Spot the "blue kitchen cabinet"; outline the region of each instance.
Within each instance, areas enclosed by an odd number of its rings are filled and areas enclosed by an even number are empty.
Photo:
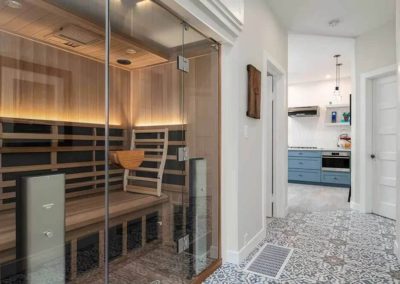
[[[323,171],[322,173],[321,180],[323,183],[330,184],[341,185],[346,186],[350,186],[351,184],[351,174],[347,172],[335,172]]]
[[[290,182],[315,183],[321,183],[321,151],[307,151],[289,150],[289,159],[288,163],[289,167],[288,178]]]
[[[288,178],[289,182],[296,183],[327,185],[349,187],[351,184],[351,172],[322,171],[322,151],[314,150],[289,150],[288,157]]]
[[[321,180],[321,172],[317,170],[306,170],[290,169],[288,174],[289,180],[289,181],[308,182],[319,183]]]

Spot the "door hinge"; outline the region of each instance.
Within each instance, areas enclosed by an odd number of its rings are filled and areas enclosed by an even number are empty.
[[[182,56],[178,56],[177,59],[177,69],[187,73],[189,72],[189,60],[186,58]]]
[[[178,149],[178,161],[185,161],[189,160],[189,151],[188,147],[181,147],[179,148]]]

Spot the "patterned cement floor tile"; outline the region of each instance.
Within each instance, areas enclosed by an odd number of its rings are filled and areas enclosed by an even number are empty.
[[[297,283],[335,283],[344,284],[348,283],[357,284],[400,283],[400,265],[393,251],[395,236],[395,221],[371,214],[363,214],[352,211],[345,210],[341,211],[306,213],[292,213],[282,219],[274,219],[268,224],[266,237],[248,257],[238,266],[226,263],[204,282],[208,284],[225,283]],[[293,248],[293,253],[280,278],[276,280],[246,272],[244,268],[265,243],[270,243]]]

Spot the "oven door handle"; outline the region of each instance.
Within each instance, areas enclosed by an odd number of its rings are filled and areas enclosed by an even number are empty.
[[[351,171],[350,168],[334,168],[322,167],[321,171],[322,169],[322,171],[337,172],[349,172]]]
[[[323,159],[350,159],[350,157],[348,156],[322,156]]]

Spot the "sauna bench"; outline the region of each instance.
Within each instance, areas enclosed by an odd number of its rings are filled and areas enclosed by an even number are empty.
[[[89,233],[95,232],[100,230],[104,230],[104,216],[105,212],[104,201],[104,194],[93,196],[89,196],[82,198],[68,199],[66,202],[66,241],[72,240]],[[145,215],[146,211],[153,212],[157,210],[161,210],[161,206],[168,201],[168,196],[163,194],[159,197],[141,194],[132,193],[121,191],[112,191],[109,195],[109,205],[110,227],[123,221],[127,215],[133,215],[128,218]],[[0,252],[15,248],[15,212],[12,210],[0,213]]]

